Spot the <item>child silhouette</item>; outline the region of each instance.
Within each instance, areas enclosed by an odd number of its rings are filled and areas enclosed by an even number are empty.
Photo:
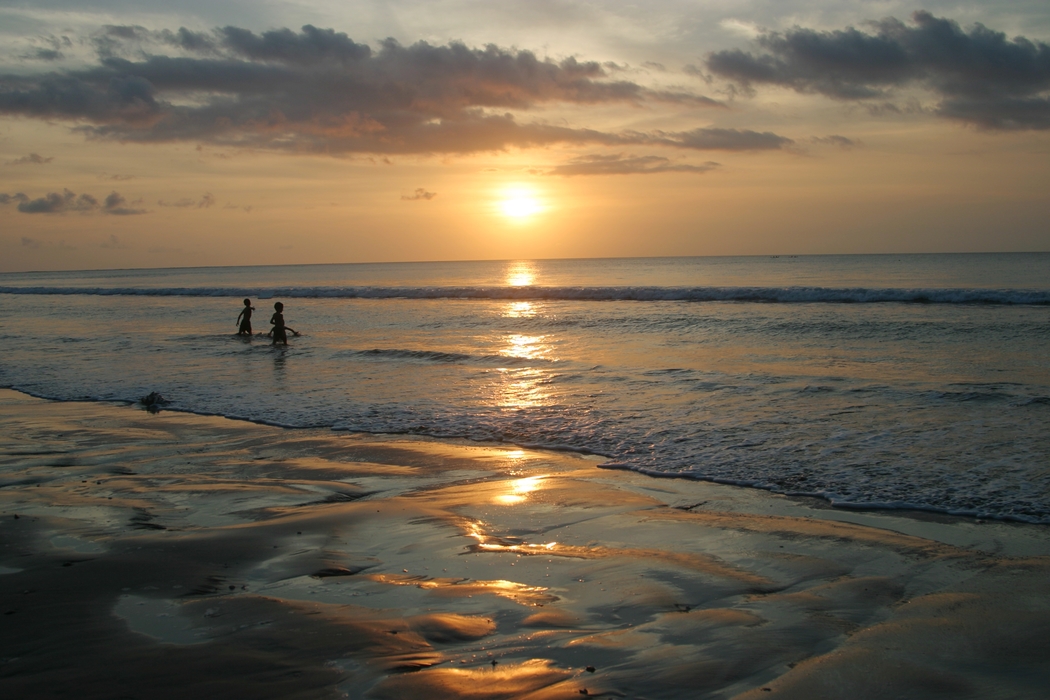
[[[237,335],[245,335],[252,336],[251,318],[254,308],[251,304],[251,300],[247,298],[243,300],[244,308],[239,314],[236,323],[240,326]]]
[[[280,342],[286,345],[288,344],[286,331],[290,331],[296,336],[300,335],[297,331],[285,325],[283,314],[284,305],[280,302],[274,303],[275,312],[271,318],[270,322],[273,326],[272,332],[273,336],[272,346]]]

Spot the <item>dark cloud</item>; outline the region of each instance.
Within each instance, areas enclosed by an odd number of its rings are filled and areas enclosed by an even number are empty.
[[[257,35],[248,30],[228,26],[218,31],[222,45],[249,59],[301,65],[311,65],[332,61],[346,64],[355,63],[370,57],[372,53],[370,46],[355,43],[344,33],[338,33],[331,29],[320,29],[306,24],[298,35],[287,28],[270,31]]]
[[[406,47],[389,38],[375,50],[334,31],[307,26],[297,33],[285,28],[259,34],[230,26],[207,33],[187,30],[154,32],[142,27],[108,27],[95,38],[99,62],[90,68],[30,76],[0,75],[0,114],[76,122],[87,137],[142,142],[191,141],[225,146],[336,154],[464,153],[560,143],[648,143],[653,134],[612,133],[520,121],[510,113],[553,104],[595,105],[621,103],[663,102],[695,107],[722,107],[721,102],[683,90],[653,90],[633,82],[611,78],[602,64],[569,58],[559,61],[538,58],[534,53],[495,47],[472,48],[456,43],[438,47],[422,41]],[[665,139],[666,144],[681,148],[707,148],[685,137]]]
[[[129,207],[125,198],[118,193],[114,191],[103,200],[102,211],[107,214],[116,215],[137,215],[147,213],[147,210],[134,208]]]
[[[47,62],[60,60],[64,58],[64,53],[55,49],[37,48],[27,53],[22,55],[22,59],[43,61]]]
[[[53,159],[53,157],[44,157],[32,152],[31,154],[10,161],[6,161],[4,165],[44,164],[50,163]]]
[[[763,51],[755,53],[733,50],[714,52],[707,57],[707,69],[748,89],[754,84],[778,84],[802,92],[817,92],[836,99],[850,100],[883,99],[898,88],[914,84],[930,89],[942,99],[936,110],[939,115],[989,129],[1050,129],[1050,45],[1020,37],[1008,39],[1004,33],[976,24],[967,31],[954,22],[923,11],[913,13],[911,26],[892,18],[870,24],[870,33],[851,28],[833,31],[819,31],[799,27],[787,32],[770,32],[756,40]]]
[[[585,175],[606,175],[649,174],[669,172],[705,173],[717,168],[720,164],[710,161],[697,165],[674,163],[668,158],[656,156],[637,156],[617,154],[615,155],[587,155],[575,158],[546,172],[550,175],[570,176]]]
[[[415,201],[419,200],[431,200],[438,195],[435,193],[426,191],[424,188],[417,188],[412,195],[402,195],[400,199],[405,200]]]
[[[114,191],[100,203],[94,196],[85,193],[79,195],[65,188],[62,193],[52,192],[34,200],[22,193],[12,195],[0,194],[0,205],[17,202],[17,210],[22,213],[31,214],[62,214],[70,212],[85,213],[98,212],[117,215],[139,214],[146,213],[146,210],[129,208],[124,197]]]
[[[99,208],[98,200],[87,194],[78,195],[66,188],[61,194],[53,192],[37,199],[30,199],[23,194],[17,208],[19,212],[30,214],[53,214],[69,212],[90,212]]]
[[[748,130],[713,128],[699,128],[694,130],[667,135],[666,139],[659,140],[659,142],[697,150],[716,150],[739,151],[772,150],[781,149],[794,143],[791,139],[769,132],[759,132]]]

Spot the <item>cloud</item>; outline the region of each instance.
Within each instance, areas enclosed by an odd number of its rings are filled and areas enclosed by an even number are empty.
[[[17,208],[19,212],[30,214],[53,214],[69,212],[90,212],[99,208],[98,200],[87,194],[77,195],[66,188],[61,194],[53,192],[37,199],[30,199],[24,195]]]
[[[94,196],[85,193],[79,195],[65,188],[62,193],[52,192],[34,200],[22,193],[12,195],[0,194],[0,205],[18,202],[17,209],[20,213],[33,214],[63,214],[69,212],[75,212],[84,214],[97,212],[116,215],[146,214],[146,210],[129,208],[124,197],[114,191],[100,203]]]
[[[921,11],[913,13],[911,26],[892,18],[870,23],[870,33],[850,27],[843,30],[821,31],[799,27],[786,32],[767,32],[757,38],[761,53],[727,50],[709,54],[705,63],[709,71],[751,90],[756,83],[780,85],[805,93],[818,93],[840,100],[884,100],[897,89],[915,84],[933,92],[941,100],[935,111],[940,116],[988,129],[1009,130],[1050,129],[1050,45],[1022,37],[1010,38],[979,23],[965,31],[956,22]]]
[[[53,157],[43,157],[35,153],[30,154],[10,161],[7,161],[3,164],[8,165],[41,164],[45,164],[50,163],[53,159]]]
[[[437,193],[429,192],[422,188],[417,188],[413,195],[402,195],[400,199],[405,200],[415,201],[419,200],[430,200],[436,197]]]
[[[562,165],[557,166],[545,174],[563,176],[598,175],[652,174],[656,173],[677,172],[706,173],[720,166],[720,164],[710,161],[697,165],[673,163],[669,158],[654,156],[636,156],[617,154],[615,155],[588,155],[577,157]]]
[[[102,207],[102,211],[107,214],[116,215],[136,215],[148,213],[146,209],[142,209],[131,208],[127,206],[126,199],[114,190],[104,201]]]
[[[188,208],[209,208],[214,205],[216,201],[214,197],[211,193],[204,193],[200,199],[184,198],[173,201],[158,200],[157,204],[165,207]]]
[[[45,61],[57,61],[62,59],[65,57],[63,53],[55,49],[37,48],[21,56],[23,59]]]
[[[42,242],[36,239],[31,238],[23,236],[21,239],[21,246],[33,249],[38,249],[42,246]]]
[[[844,150],[848,150],[862,145],[860,141],[852,139],[839,135],[829,135],[824,137],[811,137],[810,141],[816,144],[834,146]]]
[[[793,140],[770,132],[758,132],[750,130],[715,128],[700,128],[689,131],[669,134],[663,139],[655,139],[653,142],[693,149],[702,150],[750,151],[763,150],[776,150],[792,144]]]
[[[388,38],[375,50],[336,31],[307,25],[298,33],[285,28],[260,34],[231,26],[208,32],[151,30],[125,26],[108,27],[95,38],[98,63],[85,68],[32,75],[0,75],[0,114],[72,122],[87,137],[132,142],[192,141],[226,147],[275,149],[289,152],[395,154],[466,153],[562,143],[647,143],[652,135],[606,132],[520,120],[513,113],[557,104],[584,105],[667,103],[692,107],[725,107],[714,99],[684,90],[655,90],[630,81],[613,78],[601,64],[569,58],[558,61],[540,58],[531,52],[489,45],[476,49],[456,42],[441,46],[420,42],[407,46]],[[681,148],[699,148],[687,139],[669,139],[666,144]]]

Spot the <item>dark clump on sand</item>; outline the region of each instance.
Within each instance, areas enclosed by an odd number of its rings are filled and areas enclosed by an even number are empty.
[[[52,403],[0,390],[0,698],[370,698],[374,699],[733,698],[1042,698],[1050,684],[1050,540],[1046,527],[834,510],[757,491],[599,469],[595,459],[525,450],[289,430],[169,412],[152,415],[104,404]]]
[[[164,406],[171,402],[158,392],[151,392],[139,399],[139,403],[147,410],[154,413],[159,411]]]

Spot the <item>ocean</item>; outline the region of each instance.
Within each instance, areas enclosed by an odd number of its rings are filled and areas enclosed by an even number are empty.
[[[170,401],[166,408],[284,426],[471,440],[582,452],[601,456],[603,466],[662,476],[700,479],[822,498],[839,507],[907,509],[1050,524],[1050,253],[1008,254],[791,256],[369,264],[21,273],[0,274],[0,315],[5,345],[0,364],[0,386],[51,399],[131,402],[157,391]],[[237,337],[235,321],[245,296],[253,299],[255,333],[266,333],[274,301],[284,302],[286,323],[303,334],[276,348],[265,336]]]

